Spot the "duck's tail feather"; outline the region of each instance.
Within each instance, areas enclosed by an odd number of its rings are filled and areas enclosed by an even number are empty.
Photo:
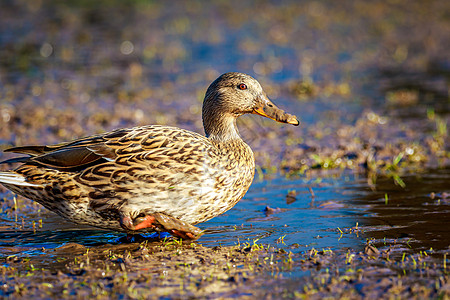
[[[41,185],[31,183],[26,181],[26,179],[23,175],[11,172],[0,172],[0,183],[5,184],[17,186],[30,187],[41,187]]]
[[[20,163],[24,163],[30,160],[30,159],[29,155],[28,157],[20,157],[9,159],[4,161],[0,161],[0,164],[5,164]]]
[[[25,154],[32,156],[35,156],[45,154],[49,147],[45,146],[22,146],[18,147],[14,147],[10,148],[4,150],[4,152],[9,152]]]

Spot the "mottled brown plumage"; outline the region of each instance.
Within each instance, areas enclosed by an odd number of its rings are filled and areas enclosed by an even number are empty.
[[[12,148],[5,151],[26,154],[30,156],[6,161],[23,163],[16,170],[7,172],[0,172],[0,183],[12,191],[38,202],[47,208],[76,223],[130,233],[145,231],[166,231],[185,238],[196,238],[201,231],[193,225],[208,220],[229,210],[244,196],[254,178],[254,158],[251,148],[240,138],[236,125],[236,118],[247,113],[255,113],[281,122],[299,125],[296,117],[285,113],[270,102],[257,81],[250,76],[240,73],[225,73],[213,82],[207,90],[203,106],[203,120],[206,136],[175,127],[152,125],[118,130],[61,144],[49,146],[29,146]]]

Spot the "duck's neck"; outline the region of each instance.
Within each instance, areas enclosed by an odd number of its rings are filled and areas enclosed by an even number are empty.
[[[239,133],[236,123],[236,116],[229,114],[223,114],[209,111],[208,113],[203,112],[203,123],[206,136],[210,139],[220,142],[228,142],[234,140],[242,140]]]

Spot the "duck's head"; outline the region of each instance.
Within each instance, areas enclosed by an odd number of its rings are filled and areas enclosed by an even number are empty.
[[[236,125],[236,118],[244,114],[257,114],[282,123],[286,123],[298,126],[299,122],[296,116],[288,114],[283,111],[270,101],[257,80],[250,76],[242,73],[232,72],[223,74],[212,83],[207,90],[204,100],[202,114],[206,136],[225,140],[239,137]]]

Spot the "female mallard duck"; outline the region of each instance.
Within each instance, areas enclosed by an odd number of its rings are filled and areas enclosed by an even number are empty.
[[[255,167],[253,152],[239,135],[235,119],[244,114],[253,113],[284,123],[299,125],[298,119],[275,106],[267,97],[258,81],[248,75],[240,73],[224,73],[210,85],[204,99],[202,113],[205,136],[175,127],[152,125],[118,130],[56,145],[15,147],[5,151],[30,155],[26,157],[9,159],[3,163],[19,162],[23,164],[13,171],[0,172],[0,183],[12,191],[39,203],[48,209],[74,222],[133,234],[147,231],[166,231],[176,236],[193,239],[199,236],[200,229],[192,225],[206,221],[229,210],[243,197],[253,180]]]

